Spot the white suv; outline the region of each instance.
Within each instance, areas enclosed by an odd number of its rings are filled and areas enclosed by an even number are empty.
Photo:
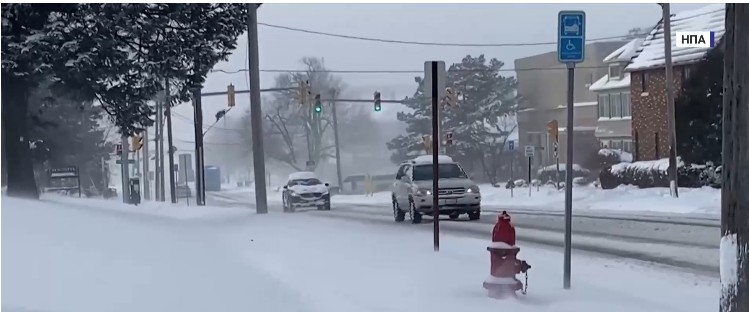
[[[432,205],[433,201],[432,192],[433,180],[432,176],[433,170],[432,155],[425,155],[405,162],[400,165],[393,184],[392,197],[392,203],[395,222],[404,222],[406,213],[408,213],[412,223],[421,223],[422,214],[433,215]],[[471,181],[460,165],[447,156],[439,155],[439,215],[449,215],[450,219],[456,219],[462,214],[468,214],[469,220],[478,220],[480,216],[480,210],[481,194],[478,186]]]

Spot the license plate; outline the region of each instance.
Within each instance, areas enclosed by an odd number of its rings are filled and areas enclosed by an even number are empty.
[[[450,205],[457,204],[457,199],[445,199],[444,203],[447,205]]]

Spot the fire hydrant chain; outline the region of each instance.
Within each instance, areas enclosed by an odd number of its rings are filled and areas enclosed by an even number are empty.
[[[524,289],[520,292],[524,295],[528,294],[527,293],[528,283],[528,273],[526,270],[525,275],[525,282]]]

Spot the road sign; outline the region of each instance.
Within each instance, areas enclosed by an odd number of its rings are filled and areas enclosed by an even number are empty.
[[[133,159],[128,159],[128,164],[135,164],[135,160]],[[116,164],[122,164],[122,163],[121,159],[117,159],[116,162]]]
[[[115,145],[115,153],[118,157],[119,156],[122,154],[122,145],[123,144],[119,143]]]
[[[512,141],[509,141],[508,143],[508,147],[510,151],[512,151],[515,149],[515,145],[514,143],[516,142]]]
[[[535,151],[535,147],[533,146],[525,146],[525,156],[528,157],[534,157]]]
[[[559,63],[576,63],[584,61],[585,55],[585,48],[586,16],[584,11],[560,11],[558,15],[558,42],[557,46]]]
[[[432,82],[432,63],[437,63],[437,81],[438,101],[446,96],[446,69],[444,61],[428,61],[424,63],[424,70],[425,74],[424,79],[424,85],[423,92],[431,98]]]
[[[557,158],[558,158],[558,144],[559,143],[555,142],[553,144],[554,153],[554,157]]]

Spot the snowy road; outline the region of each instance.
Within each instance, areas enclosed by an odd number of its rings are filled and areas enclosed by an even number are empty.
[[[720,227],[711,220],[650,216],[620,216],[608,217],[601,215],[573,216],[573,247],[579,250],[595,252],[670,265],[716,276],[719,270],[718,243]],[[528,242],[559,247],[563,246],[564,219],[560,213],[509,209],[513,215],[513,221],[518,229],[518,239]],[[358,222],[374,223],[382,225],[394,225],[391,208],[386,206],[369,204],[337,204],[334,197],[333,210],[328,212],[313,212],[314,216],[342,219]],[[485,218],[477,222],[441,222],[441,228],[449,233],[485,238],[490,232],[495,220],[492,212],[501,211],[499,207],[489,207]],[[218,206],[251,207],[254,199],[243,193],[208,193],[208,203]],[[419,225],[401,224],[397,226],[412,226],[424,231],[431,231],[429,218],[425,218],[425,224]],[[271,209],[280,210],[280,205],[275,198],[271,197],[268,202],[272,205]]]
[[[497,301],[487,298],[481,284],[488,272],[487,237],[476,239],[447,230],[441,234],[443,244],[439,254],[431,250],[431,233],[412,230],[407,224],[352,222],[342,210],[325,216],[323,212],[311,211],[294,214],[272,213],[260,216],[245,208],[181,206],[146,204],[137,207],[121,205],[116,201],[57,198],[39,202],[2,198],[3,311],[13,312],[184,311],[376,312],[387,311],[495,311],[499,309],[518,312],[702,312],[712,310],[717,304],[720,284],[716,278],[678,272],[639,262],[575,253],[573,257],[573,289],[565,291],[561,286],[561,252],[521,243],[520,256],[532,264],[528,295],[516,300]],[[475,226],[466,222],[451,223]]]

